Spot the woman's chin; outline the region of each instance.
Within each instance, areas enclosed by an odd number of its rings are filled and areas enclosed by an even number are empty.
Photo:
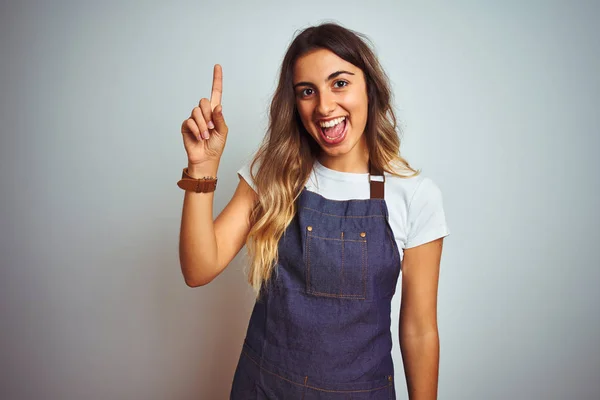
[[[339,143],[335,145],[326,144],[328,145],[319,144],[323,154],[329,157],[340,157],[345,155],[351,152],[352,147],[348,145],[349,141],[348,140],[344,140]]]

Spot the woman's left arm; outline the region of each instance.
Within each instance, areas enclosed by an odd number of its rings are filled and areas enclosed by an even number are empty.
[[[409,249],[405,249],[402,264],[402,286],[401,305],[399,323],[399,338],[409,397],[410,400],[437,400],[439,360],[439,339],[437,325],[437,298],[439,271],[443,242],[443,238],[435,240]]]

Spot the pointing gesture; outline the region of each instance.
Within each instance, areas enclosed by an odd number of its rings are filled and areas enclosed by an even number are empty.
[[[214,66],[213,76],[213,80],[211,96],[210,103],[213,111],[218,105],[222,104],[221,103],[222,93],[223,82],[222,84],[222,68],[218,64]]]
[[[228,129],[223,116],[221,103],[223,82],[221,65],[214,65],[212,90],[210,101],[206,98],[202,98],[197,106],[193,108],[190,117],[183,121],[181,129],[185,148],[188,156],[188,163],[190,167],[202,167],[203,170],[216,170],[225,145]]]

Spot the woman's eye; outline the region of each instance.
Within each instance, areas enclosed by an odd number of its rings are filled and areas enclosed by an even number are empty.
[[[313,92],[313,90],[309,88],[308,88],[301,90],[301,96],[306,97],[306,96],[310,96]]]
[[[335,87],[338,88],[344,87],[347,86],[348,82],[344,81],[336,81],[334,84]]]

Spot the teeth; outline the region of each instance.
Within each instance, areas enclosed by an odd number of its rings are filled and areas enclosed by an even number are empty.
[[[321,122],[320,125],[323,128],[330,128],[344,121],[345,119],[345,117],[340,117],[333,120],[325,122]]]

